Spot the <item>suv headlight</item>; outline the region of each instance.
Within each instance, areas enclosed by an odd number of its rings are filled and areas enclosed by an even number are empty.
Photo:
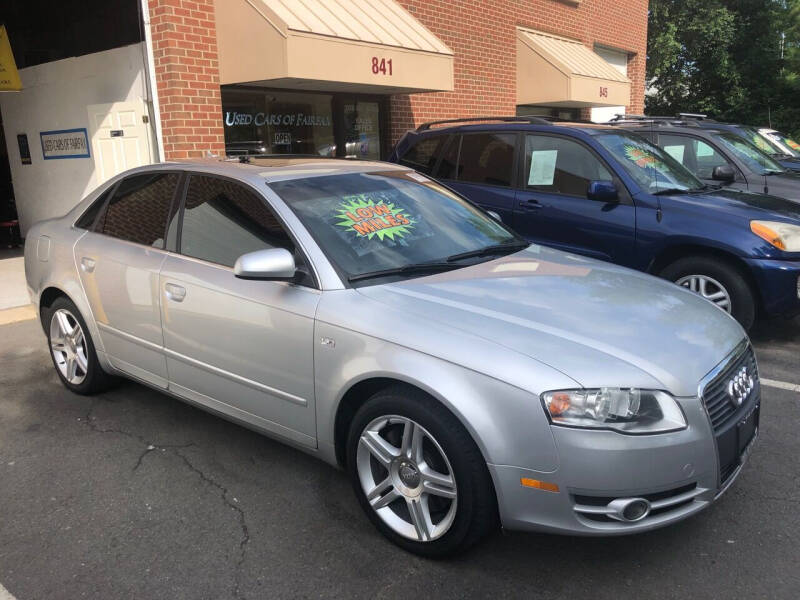
[[[634,388],[601,388],[597,389],[564,390],[547,392],[542,395],[543,403],[552,423],[556,425],[598,429],[609,429],[629,434],[661,433],[683,429],[687,424],[682,411],[673,397],[665,392],[656,390],[642,390]]]
[[[765,240],[778,249],[788,252],[800,252],[800,226],[784,222],[755,220],[750,222],[751,231],[758,236]]]

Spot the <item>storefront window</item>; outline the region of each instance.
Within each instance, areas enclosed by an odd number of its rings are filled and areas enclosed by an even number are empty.
[[[357,101],[344,103],[344,120],[346,140],[346,154],[348,158],[380,159],[379,105],[377,101]]]
[[[380,99],[349,94],[336,94],[222,87],[222,102],[226,151],[227,155],[266,154],[299,154],[319,156],[373,159],[378,161],[382,156],[382,112]]]
[[[322,94],[230,89],[222,89],[222,99],[226,153],[230,155],[257,154],[310,154],[324,156],[335,156],[335,147],[332,105],[332,95]]]

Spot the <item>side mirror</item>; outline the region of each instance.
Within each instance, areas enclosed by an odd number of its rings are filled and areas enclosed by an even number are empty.
[[[489,210],[485,212],[493,219],[498,222],[502,223],[502,219],[500,215],[494,211]]]
[[[617,188],[613,181],[596,180],[590,182],[587,193],[587,197],[591,200],[609,203],[615,203],[619,202],[619,193]]]
[[[270,280],[289,281],[295,278],[296,266],[293,255],[288,250],[281,248],[272,248],[250,252],[239,257],[234,266],[234,273],[236,277],[247,279]]]
[[[726,183],[730,183],[734,181],[736,176],[735,170],[732,166],[728,165],[715,166],[712,172],[712,180],[718,181]]]

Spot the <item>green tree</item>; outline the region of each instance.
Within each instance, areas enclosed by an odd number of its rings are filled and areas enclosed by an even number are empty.
[[[701,112],[722,120],[764,125],[770,123],[793,132],[800,127],[800,110],[794,108],[800,83],[800,45],[793,40],[800,42],[800,0],[651,0],[649,17],[648,64],[649,93],[646,98],[647,113],[672,115],[681,112]],[[787,48],[798,52],[796,61],[788,57]]]

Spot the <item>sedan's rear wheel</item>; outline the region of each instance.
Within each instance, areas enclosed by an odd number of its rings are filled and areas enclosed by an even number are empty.
[[[471,437],[453,415],[433,399],[415,388],[396,386],[377,393],[364,404],[354,417],[348,437],[348,467],[356,493],[366,513],[380,531],[403,548],[427,556],[441,556],[465,550],[497,524],[495,495],[485,462]]]
[[[52,360],[61,381],[71,391],[81,394],[91,394],[105,390],[114,382],[114,378],[103,371],[97,359],[94,344],[85,322],[75,305],[65,297],[55,299],[51,306],[43,309],[43,321],[47,335]]]

